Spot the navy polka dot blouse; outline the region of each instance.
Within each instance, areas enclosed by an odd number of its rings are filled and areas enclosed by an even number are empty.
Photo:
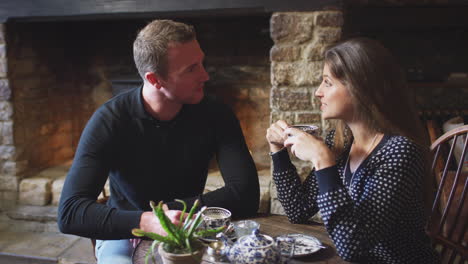
[[[439,263],[438,256],[432,248],[425,231],[425,219],[423,197],[423,185],[424,167],[422,150],[406,137],[386,135],[369,156],[356,170],[354,177],[346,176],[345,167],[351,144],[347,144],[343,155],[337,158],[337,165],[311,172],[305,180],[301,182],[295,167],[291,162],[288,153],[285,149],[272,154],[274,167],[273,178],[277,187],[278,197],[291,223],[304,223],[319,210],[329,234],[336,246],[338,253],[344,260],[362,263]],[[326,137],[327,146],[333,145],[333,132]]]

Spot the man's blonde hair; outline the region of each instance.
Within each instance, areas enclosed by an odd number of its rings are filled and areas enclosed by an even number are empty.
[[[135,64],[140,76],[144,79],[145,72],[153,72],[163,78],[167,78],[168,70],[167,49],[170,43],[185,43],[195,39],[196,37],[194,27],[186,24],[169,20],[154,20],[142,29],[138,34],[133,44],[133,51]]]

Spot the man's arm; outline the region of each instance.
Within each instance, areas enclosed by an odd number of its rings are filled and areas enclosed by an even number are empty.
[[[229,209],[235,217],[249,216],[253,215],[258,211],[260,194],[259,187],[259,182],[256,167],[247,147],[239,122],[233,112],[227,106],[222,105],[217,113],[216,124],[216,154],[218,165],[225,183],[225,186],[217,190],[205,194],[201,197],[204,205],[211,206],[217,206]]]
[[[113,239],[132,238],[131,229],[139,226],[140,217],[143,212],[139,211],[128,211],[111,208],[105,205],[96,203],[96,199],[101,191],[107,179],[111,165],[113,146],[112,142],[115,138],[115,128],[109,114],[102,106],[90,119],[83,132],[76,152],[72,166],[66,178],[62,192],[58,210],[58,225],[61,232],[86,237],[90,237],[102,239]]]

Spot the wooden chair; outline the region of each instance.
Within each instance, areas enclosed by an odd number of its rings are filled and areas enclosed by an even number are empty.
[[[109,198],[105,189],[106,188],[103,188],[102,193],[102,197],[98,199],[97,198],[97,203],[102,204],[106,204]],[[92,238],[89,240],[91,240],[93,252],[93,256],[95,257],[96,255],[95,253],[96,239]]]
[[[431,146],[431,152],[434,153],[432,167],[437,185],[437,190],[432,208],[431,217],[428,227],[428,233],[434,244],[442,259],[442,263],[465,263],[468,259],[468,236],[467,232],[468,220],[468,203],[467,199],[468,185],[468,165],[464,158],[467,154],[468,136],[468,124],[467,125],[454,129],[440,136]],[[463,142],[463,149],[456,151],[455,146],[457,142]],[[454,154],[458,152],[458,160]]]

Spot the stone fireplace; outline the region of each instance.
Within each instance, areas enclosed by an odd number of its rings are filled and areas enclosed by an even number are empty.
[[[214,10],[209,16],[197,11],[186,15],[162,10],[163,15],[113,15],[85,17],[40,19],[11,19],[0,24],[0,212],[20,204],[48,205],[56,202],[82,130],[95,109],[112,97],[112,83],[138,78],[133,62],[131,45],[138,29],[157,17],[169,18],[193,24],[196,28],[199,42],[206,55],[206,68],[211,78],[206,85],[206,92],[229,104],[239,119],[248,145],[259,171],[262,191],[262,210],[282,214],[282,209],[275,197],[275,188],[269,184],[271,180],[269,151],[265,139],[265,131],[269,124],[281,118],[293,124],[304,123],[317,124],[325,131],[329,123],[322,121],[314,93],[320,82],[323,63],[321,55],[325,47],[345,37],[356,36],[369,36],[379,39],[397,55],[417,93],[418,104],[422,109],[434,107],[450,108],[455,100],[461,109],[468,93],[468,85],[445,89],[447,78],[453,72],[467,73],[468,21],[463,14],[467,7],[445,8],[443,12],[434,7],[447,20],[432,22],[432,13],[423,6],[407,8],[404,4],[388,0],[386,5],[376,7],[366,1],[350,1],[351,5],[342,5],[343,1],[323,1],[324,5],[314,5],[304,1],[293,1],[292,7],[263,8],[260,12],[255,8],[221,15]],[[216,188],[222,183],[214,165],[208,181],[209,188]],[[311,169],[311,165],[294,160],[302,177]],[[432,96],[441,94],[454,100],[433,100]],[[443,37],[448,38],[450,42],[437,41]],[[425,45],[428,40],[435,45]]]
[[[132,42],[138,29],[152,19],[125,19],[121,20],[10,22],[2,24],[1,91],[4,95],[1,110],[2,121],[1,164],[2,172],[0,188],[2,196],[1,208],[8,208],[16,204],[45,205],[57,202],[63,179],[70,164],[82,130],[91,115],[97,107],[112,97],[112,83],[124,79],[138,79],[132,57]],[[325,45],[339,39],[343,19],[340,11],[320,11],[301,13],[281,13],[246,16],[207,18],[173,18],[194,25],[197,31],[198,39],[206,55],[205,65],[211,79],[206,85],[206,92],[229,104],[238,117],[261,178],[264,200],[263,210],[267,212],[269,205],[270,161],[267,144],[264,138],[271,119],[284,118],[293,123],[310,123],[321,124],[320,114],[314,109],[313,90],[320,82],[321,62],[320,53]],[[213,187],[220,185],[219,180],[214,180]],[[212,174],[217,174],[214,166]]]

